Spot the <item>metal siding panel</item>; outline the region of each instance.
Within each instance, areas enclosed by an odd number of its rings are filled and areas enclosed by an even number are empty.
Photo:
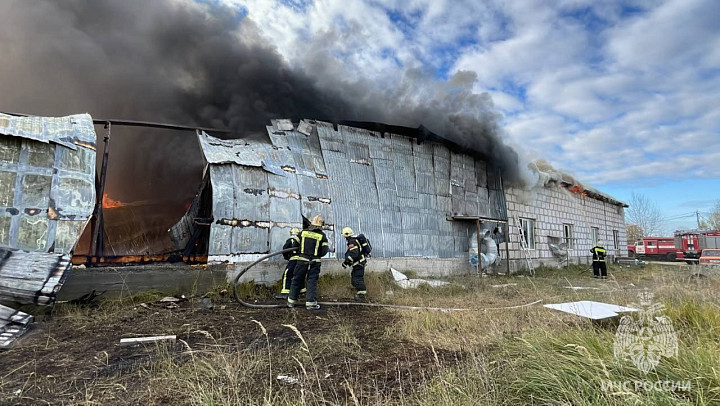
[[[214,223],[211,226],[209,241],[208,255],[228,255],[231,251],[231,244],[232,228],[231,226],[221,225]]]
[[[383,232],[383,256],[387,258],[398,257],[404,257],[404,242],[402,233],[393,233]]]
[[[475,167],[476,185],[479,187],[487,188],[487,166],[486,162],[479,160],[475,160]]]
[[[70,149],[75,149],[80,145],[85,145],[94,148],[96,144],[96,137],[91,116],[87,114],[81,114],[62,117],[17,117],[4,114],[0,114],[0,133],[45,143],[51,142]]]
[[[234,214],[234,188],[232,176],[232,171],[229,164],[221,165],[210,165],[211,178],[213,201],[213,216],[215,219],[228,218],[233,218]],[[230,251],[226,251],[221,254],[226,254]]]
[[[478,187],[477,189],[478,193],[477,192],[478,198],[478,215],[484,217],[491,217],[491,211],[490,206],[489,193],[487,189]]]
[[[490,218],[496,219],[503,220],[507,218],[506,209],[504,206],[504,199],[502,195],[502,191],[498,190],[489,190],[489,198],[490,206],[489,204],[490,212]]]
[[[286,137],[285,132],[274,129],[273,126],[266,126],[266,129],[269,136],[273,145],[280,147],[288,147],[289,145]]]
[[[451,258],[455,257],[454,244],[454,236],[442,235],[438,237],[438,242],[439,246],[438,253],[440,258]]]
[[[324,151],[325,164],[327,168],[327,173],[328,177],[334,180],[347,180],[351,179],[350,164],[345,154],[341,152],[331,151]]]
[[[203,155],[208,163],[217,164],[235,163],[241,165],[261,167],[266,145],[257,143],[251,144],[241,139],[225,140],[213,137],[202,131],[198,133],[198,138]]]
[[[232,227],[232,241],[231,252],[232,254],[255,253],[268,253],[269,237],[269,228],[251,227]]]
[[[467,215],[474,216],[478,215],[479,210],[478,209],[478,196],[477,194],[466,189],[465,198],[465,206],[464,213]],[[476,187],[473,187],[473,190],[476,190]]]
[[[420,257],[424,256],[423,247],[423,236],[421,235],[404,233],[403,236],[404,247],[403,252],[405,257]]]
[[[291,223],[300,225],[302,224],[300,200],[291,197],[287,198],[270,197],[269,214],[269,218],[272,222],[281,223]]]
[[[247,219],[253,221],[269,221],[269,207],[270,203],[268,193],[268,182],[267,178],[268,174],[263,170],[259,168],[253,168],[236,165],[231,165],[234,187],[234,203],[233,218],[238,219]]]
[[[436,206],[438,211],[443,214],[450,214],[452,211],[452,200],[450,197],[444,196],[437,196],[436,198],[437,206]]]
[[[375,178],[377,184],[382,185],[386,185],[391,186],[394,191],[395,189],[395,167],[393,161],[378,160],[374,160],[373,163],[374,178]]]

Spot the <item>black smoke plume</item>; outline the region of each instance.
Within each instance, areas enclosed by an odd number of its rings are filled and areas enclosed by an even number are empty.
[[[309,43],[306,59],[294,70],[264,38],[252,21],[239,9],[216,2],[197,2],[186,0],[5,0],[0,6],[0,52],[3,57],[0,100],[0,109],[39,115],[63,115],[89,111],[93,117],[151,121],[232,129],[241,137],[262,133],[271,118],[374,121],[416,127],[422,124],[431,130],[483,154],[511,183],[522,180],[517,154],[500,140],[502,131],[488,95],[473,93],[474,75],[462,72],[445,81],[438,81],[416,69],[406,69],[395,88],[381,90],[368,78],[345,80],[341,66],[327,52],[327,43],[340,40],[332,32]],[[158,130],[114,129],[112,138],[108,191],[119,200],[157,199],[159,194],[171,201],[186,201],[193,193],[201,174],[199,150],[193,134]]]

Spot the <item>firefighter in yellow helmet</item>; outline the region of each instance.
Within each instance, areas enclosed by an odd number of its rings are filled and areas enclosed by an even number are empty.
[[[606,257],[607,251],[603,246],[601,241],[597,241],[597,245],[590,250],[593,255],[593,265],[592,263],[594,278],[598,279],[597,278],[601,277],[603,279],[607,279],[607,274]]]
[[[298,296],[303,285],[306,280],[306,301],[305,305],[307,310],[317,310],[321,308],[317,301],[317,287],[321,264],[320,259],[327,254],[329,249],[328,240],[322,229],[324,222],[322,216],[318,215],[313,217],[309,226],[301,231],[299,235],[300,243],[300,247],[288,298],[288,307],[294,307],[297,303]]]
[[[287,239],[283,247],[283,250],[294,248],[295,250],[288,252],[282,254],[284,258],[289,261],[284,271],[282,281],[282,288],[280,294],[274,298],[284,300],[288,298],[294,273],[294,269],[299,255],[300,241],[299,235],[300,231],[297,227],[290,230],[290,238]]]
[[[347,249],[345,255],[345,259],[342,265],[344,267],[350,266],[352,270],[351,273],[351,281],[352,285],[356,290],[356,298],[361,300],[366,298],[367,292],[364,280],[364,272],[366,263],[366,259],[363,253],[362,244],[358,237],[354,235],[353,230],[349,227],[344,227],[342,230],[342,234],[345,238],[347,243]]]

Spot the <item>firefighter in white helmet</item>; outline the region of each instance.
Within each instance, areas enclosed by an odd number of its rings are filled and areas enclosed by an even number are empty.
[[[288,262],[283,274],[281,293],[274,298],[278,299],[286,300],[289,294],[296,264],[299,255],[300,241],[299,235],[300,231],[298,228],[291,228],[290,233],[290,238],[287,239],[283,247],[283,250],[294,248],[294,250],[289,252],[283,253],[283,257],[290,262]],[[300,293],[304,293],[304,286]]]
[[[320,259],[327,254],[329,249],[328,240],[322,229],[324,222],[322,216],[318,215],[313,217],[309,226],[301,231],[299,235],[300,243],[300,247],[288,298],[288,307],[293,307],[297,304],[297,300],[304,283],[307,289],[305,307],[309,310],[317,310],[321,308],[317,301],[317,287],[321,264]]]
[[[347,243],[347,248],[344,261],[342,265],[344,268],[348,266],[352,267],[351,276],[351,281],[352,285],[356,290],[355,298],[361,300],[365,299],[367,294],[366,286],[364,282],[364,272],[366,263],[366,259],[364,255],[362,241],[356,236],[350,227],[344,227],[342,230],[342,234],[345,238]],[[363,241],[367,244],[369,242]]]

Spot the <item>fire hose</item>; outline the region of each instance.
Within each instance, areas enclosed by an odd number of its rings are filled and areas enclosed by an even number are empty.
[[[429,307],[415,306],[397,305],[373,303],[357,302],[317,302],[323,306],[353,306],[378,307],[413,310],[425,310],[445,312],[460,311],[483,310],[492,310],[513,309],[527,307],[541,302],[543,300],[538,300],[533,302],[516,306],[478,309],[460,308],[449,308]],[[251,268],[261,262],[274,256],[293,251],[296,248],[290,248],[280,251],[264,255],[243,268],[235,277],[233,285],[233,292],[235,300],[240,304],[245,307],[261,309],[266,308],[287,308],[287,304],[261,304],[249,303],[241,299],[238,293],[239,281],[242,276]]]

